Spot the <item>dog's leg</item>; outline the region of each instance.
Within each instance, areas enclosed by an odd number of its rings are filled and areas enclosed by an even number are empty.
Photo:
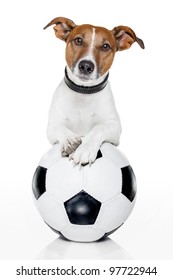
[[[97,154],[98,151],[103,142],[109,142],[115,145],[118,145],[121,132],[121,126],[119,122],[113,120],[111,121],[107,121],[103,123],[97,125],[93,127],[93,129],[84,137],[83,137],[81,145],[77,148],[75,152],[70,155],[70,159],[73,159],[74,163],[77,164],[83,164],[92,163],[95,161]]]
[[[49,141],[52,145],[58,143],[59,143],[62,156],[68,156],[76,150],[78,146],[82,143],[81,137],[80,137],[74,133],[68,128],[64,125],[57,125],[55,126],[48,126],[47,135]]]

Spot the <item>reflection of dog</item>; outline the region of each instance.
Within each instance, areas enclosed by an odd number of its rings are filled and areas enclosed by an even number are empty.
[[[48,126],[48,139],[53,144],[58,143],[60,144],[62,156],[68,156],[77,164],[82,164],[91,163],[95,161],[99,149],[103,142],[109,142],[118,145],[121,132],[121,126],[118,114],[116,110],[113,97],[110,86],[108,82],[108,71],[111,66],[116,51],[120,51],[130,48],[135,41],[139,44],[141,48],[144,48],[143,41],[137,37],[131,28],[124,26],[119,26],[110,31],[102,27],[98,27],[87,24],[81,25],[77,25],[72,21],[62,17],[58,17],[51,21],[44,29],[51,25],[55,24],[54,29],[56,37],[66,42],[66,56],[67,66],[65,72],[65,77],[56,90],[53,98],[50,110]]]

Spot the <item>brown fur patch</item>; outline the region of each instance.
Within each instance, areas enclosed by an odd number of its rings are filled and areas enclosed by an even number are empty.
[[[86,55],[89,51],[90,45],[91,45],[92,35],[92,31],[93,27],[90,25],[80,25],[82,26],[78,26],[73,30],[68,38],[67,42],[66,51],[66,59],[67,63],[70,68],[73,68],[79,60],[80,59]],[[76,46],[74,42],[74,40],[78,37],[79,37],[83,40],[83,44],[80,46]]]
[[[101,27],[96,27],[96,33],[95,42],[94,55],[97,65],[101,75],[105,74],[108,71],[112,64],[116,50],[116,45],[114,36],[112,36],[111,32],[105,28]],[[108,44],[110,46],[110,50],[106,51],[103,51],[102,48],[104,44]]]
[[[76,64],[81,58],[86,56],[90,49],[92,41],[93,29],[94,27],[95,29],[95,37],[93,49],[93,55],[96,62],[98,71],[100,75],[102,75],[108,71],[112,64],[115,52],[116,52],[116,44],[115,39],[113,35],[110,31],[105,28],[101,27],[97,27],[90,25],[83,25],[75,27],[69,36],[67,41],[66,52],[66,59],[67,63],[70,68],[73,68]],[[74,39],[76,38],[78,37],[82,38],[83,42],[84,43],[80,46],[76,46],[74,43]],[[109,44],[110,46],[110,50],[108,51],[103,51],[102,48],[104,44]]]

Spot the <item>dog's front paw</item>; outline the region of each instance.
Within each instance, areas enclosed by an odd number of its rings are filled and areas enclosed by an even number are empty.
[[[75,152],[75,151],[79,146],[82,142],[81,138],[79,137],[74,136],[74,137],[69,138],[65,139],[61,144],[60,142],[61,153],[63,157],[68,156],[73,153]]]
[[[69,157],[70,161],[71,159],[73,160],[75,164],[85,165],[89,163],[90,164],[92,164],[95,160],[96,159],[99,148],[100,147],[95,147],[91,145],[88,143],[84,144],[82,144],[78,147],[74,153],[72,153]]]

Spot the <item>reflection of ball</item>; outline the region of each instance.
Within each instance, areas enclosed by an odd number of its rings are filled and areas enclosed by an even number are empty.
[[[116,147],[111,144],[106,143],[101,146],[96,160],[91,166],[87,165],[80,167],[75,165],[67,158],[61,157],[58,145],[54,145],[42,158],[34,174],[32,187],[35,201],[37,207],[46,224],[53,230],[70,240],[76,241],[87,242],[98,240],[112,233],[122,225],[131,213],[135,202],[136,192],[136,185],[134,173],[126,158]]]

